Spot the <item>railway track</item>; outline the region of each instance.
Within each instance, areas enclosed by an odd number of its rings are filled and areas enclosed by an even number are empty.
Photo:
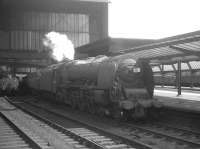
[[[41,123],[38,125],[46,127],[44,128],[47,129],[54,129],[51,131],[55,131],[54,134],[56,134],[66,142],[70,145],[75,148],[85,149],[89,148],[96,149],[152,149],[152,147],[148,145],[135,141],[131,141],[124,138],[117,137],[112,134],[106,134],[99,131],[100,130],[96,131],[93,129],[88,129],[90,128],[84,126],[82,127],[69,128],[65,128],[59,125],[52,121],[41,116],[37,115],[23,107],[18,105],[14,103],[11,104],[13,104],[18,108],[22,109],[25,112],[32,116],[36,117],[38,119],[33,121],[37,121],[37,123]]]
[[[17,149],[21,148],[26,149],[41,149],[41,147],[30,138],[14,124],[1,113],[0,114],[0,134],[1,132],[0,139],[0,148],[3,149]]]
[[[173,130],[180,132],[178,131],[183,131],[190,134],[193,134],[200,138],[200,131],[198,130],[190,130],[192,129],[182,127],[182,128],[178,126],[164,123],[162,122],[158,122],[156,123],[152,123],[153,127],[154,127],[154,126],[159,128],[163,127],[167,130],[168,129],[175,129]]]
[[[124,130],[132,132],[130,133],[133,134],[137,134],[138,136],[138,138],[143,138],[141,139],[148,138],[151,136],[157,140],[157,142],[165,144],[164,142],[168,142],[168,144],[175,144],[171,146],[175,146],[177,147],[181,146],[184,148],[200,148],[200,134],[196,132],[190,131],[182,128],[178,128],[171,126],[163,125],[159,123],[148,124],[144,125],[144,124],[141,125],[127,124],[128,123],[124,124],[121,126],[125,129]]]
[[[128,140],[135,140],[137,143],[140,142],[148,145],[152,148],[171,148],[176,149],[174,148],[188,149],[188,148],[192,149],[196,149],[200,148],[200,143],[199,133],[191,131],[184,129],[178,128],[171,126],[167,126],[162,124],[154,123],[143,125],[132,124],[124,123],[119,123],[118,126],[119,131],[121,131],[127,134],[127,138],[131,138]],[[66,118],[70,118],[62,115],[63,114],[55,113],[56,112],[45,108],[32,103],[26,103],[37,108],[39,108],[55,114],[59,116]]]

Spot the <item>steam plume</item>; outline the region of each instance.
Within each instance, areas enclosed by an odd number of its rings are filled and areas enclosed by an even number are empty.
[[[59,61],[63,60],[63,59],[67,58],[71,60],[75,59],[74,58],[74,46],[70,40],[68,38],[66,34],[62,34],[57,32],[50,32],[46,34],[45,33],[45,38],[43,40],[43,44],[47,47],[51,49],[52,49],[53,54],[52,52],[54,58]]]

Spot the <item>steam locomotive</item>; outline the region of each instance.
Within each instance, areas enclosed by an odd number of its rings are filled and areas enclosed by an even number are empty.
[[[145,117],[152,108],[156,107],[156,102],[153,98],[154,85],[153,74],[152,70],[150,66],[147,62],[141,60],[127,59],[123,59],[117,60],[111,57],[103,56],[97,56],[82,60],[76,60],[66,61],[56,64],[50,66],[46,68],[40,70],[27,76],[27,84],[32,91],[45,95],[48,95],[48,99],[52,98],[53,101],[64,103],[71,106],[73,108],[86,111],[93,113],[102,115],[103,114],[111,116],[115,118],[126,117],[131,117],[136,118],[141,117]]]

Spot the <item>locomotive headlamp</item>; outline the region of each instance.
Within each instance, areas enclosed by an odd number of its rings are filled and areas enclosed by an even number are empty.
[[[141,71],[139,67],[135,67],[131,70],[135,73],[139,73]]]

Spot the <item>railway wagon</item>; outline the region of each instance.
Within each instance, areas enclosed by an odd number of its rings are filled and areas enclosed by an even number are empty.
[[[160,85],[171,86],[176,86],[176,78],[175,73],[167,73],[163,76],[160,74],[155,74],[154,77],[154,81],[156,85]]]
[[[9,95],[9,96],[12,95],[16,94],[18,89],[19,84],[19,80],[15,77],[8,76],[0,78],[0,96]]]
[[[189,71],[184,71],[182,72],[181,81],[181,85],[184,87],[200,87],[200,71],[196,71],[192,73]],[[176,78],[176,74],[174,73],[165,73],[163,77],[161,74],[155,74],[154,77],[155,84],[158,85],[171,86],[175,86],[177,85]]]
[[[52,98],[53,101],[64,103],[74,108],[81,110],[88,111],[92,113],[109,115],[116,118],[123,117],[134,117],[132,118],[144,117],[149,114],[147,112],[157,106],[155,99],[153,97],[154,85],[153,74],[152,70],[150,66],[147,62],[141,60],[127,59],[118,60],[118,61],[106,56],[96,56],[98,57],[93,57],[83,60],[75,60],[67,61],[49,66],[49,67],[40,70],[34,74],[30,74],[27,79],[27,83],[31,89],[46,95],[48,95],[48,99]]]

